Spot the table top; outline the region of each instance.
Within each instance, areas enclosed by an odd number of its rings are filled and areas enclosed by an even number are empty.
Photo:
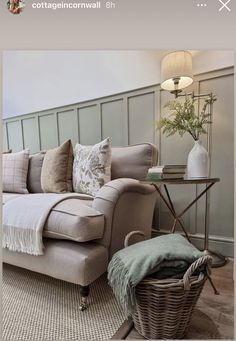
[[[218,178],[189,178],[185,177],[181,179],[165,179],[149,180],[143,180],[139,181],[142,183],[149,184],[154,184],[158,183],[163,184],[202,184],[215,183],[220,181],[220,179]]]

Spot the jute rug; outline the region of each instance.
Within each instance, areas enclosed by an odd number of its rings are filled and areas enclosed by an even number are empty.
[[[87,310],[83,312],[78,311],[79,299],[79,290],[78,286],[43,275],[19,268],[4,264],[3,269],[3,283],[2,287],[3,295],[3,319],[2,323],[3,327],[3,338],[13,340],[85,340],[110,339],[124,322],[125,318],[104,276],[91,285],[91,294],[88,302],[89,306]]]

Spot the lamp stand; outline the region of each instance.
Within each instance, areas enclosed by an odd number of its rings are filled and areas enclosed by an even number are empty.
[[[175,89],[170,92],[175,95],[175,98],[177,98],[181,95],[179,94],[183,91],[180,89],[178,89],[180,78],[181,77],[176,77],[171,80],[173,80]]]

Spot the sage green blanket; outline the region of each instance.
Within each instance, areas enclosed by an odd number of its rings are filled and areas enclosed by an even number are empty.
[[[135,286],[148,275],[155,274],[155,278],[165,278],[182,276],[187,269],[194,261],[203,256],[203,252],[201,252],[197,249],[182,236],[178,234],[169,234],[140,242],[132,245],[117,252],[113,257],[109,264],[108,271],[108,279],[114,293],[124,310],[124,312],[128,315],[134,312],[136,307],[135,292]]]

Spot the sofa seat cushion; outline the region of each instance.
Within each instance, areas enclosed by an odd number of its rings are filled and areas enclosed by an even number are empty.
[[[94,242],[84,243],[78,243],[71,241],[44,239],[45,251],[43,256],[36,256],[18,252],[13,252],[3,248],[2,255],[3,262],[34,271],[48,275],[52,277],[73,283],[85,286],[90,284],[103,274],[106,270],[108,265],[108,251],[105,247]]]
[[[57,204],[51,211],[45,224],[43,232],[43,236],[48,238],[70,240],[78,242],[85,242],[101,238],[103,237],[104,227],[104,215],[91,207],[93,201],[93,197],[83,194],[78,195],[79,199],[75,198],[69,198]],[[20,194],[4,193],[3,196],[3,203],[5,203],[9,200],[13,199]]]
[[[61,202],[54,207],[51,212],[44,227],[44,231],[43,235],[46,237],[58,239],[66,239],[73,240],[79,242],[84,242],[96,239],[102,238],[103,234],[104,226],[104,215],[98,211],[90,207],[92,200],[74,199],[68,199]]]

